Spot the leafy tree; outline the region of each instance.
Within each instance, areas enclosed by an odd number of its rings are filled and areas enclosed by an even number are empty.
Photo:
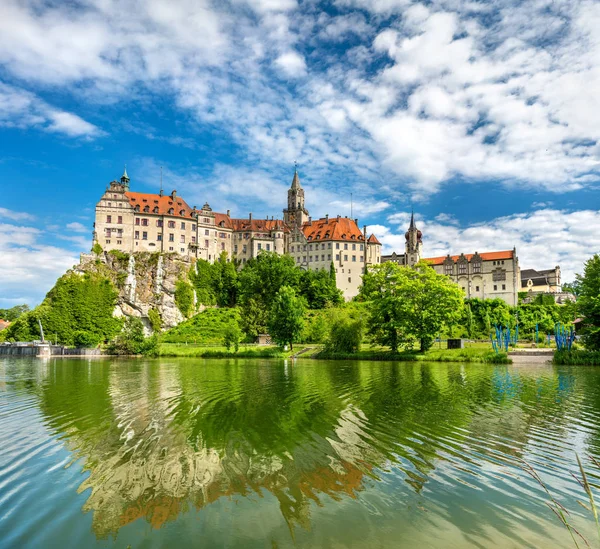
[[[22,315],[30,310],[29,306],[25,304],[21,305],[17,305],[11,308],[7,309],[0,309],[0,319],[6,320],[10,322],[14,322],[16,320]]]
[[[98,255],[102,254],[103,250],[101,246],[97,241],[92,247],[91,252],[97,255]]]
[[[331,272],[306,270],[301,272],[299,284],[299,292],[307,301],[309,308],[314,309],[321,309],[327,306],[334,306],[343,303],[343,296],[341,291],[337,288],[335,280],[335,271],[333,280],[331,277]]]
[[[127,317],[124,323],[122,331],[113,339],[109,346],[109,351],[116,354],[130,355],[141,354],[153,355],[158,353],[159,340],[156,335],[146,338],[144,334],[144,327],[142,321],[136,317]]]
[[[242,334],[237,322],[231,322],[226,328],[224,332],[223,342],[228,351],[232,346],[236,353],[239,349],[239,345],[242,335]]]
[[[73,339],[75,347],[85,348],[96,347],[100,342],[98,336],[89,332],[81,330],[77,330],[74,334]]]
[[[460,319],[463,312],[463,295],[461,289],[446,276],[437,274],[434,269],[425,263],[419,263],[413,268],[399,266],[391,261],[372,267],[362,280],[367,279],[363,285],[370,292],[364,296],[369,300],[370,320],[370,330],[376,341],[383,345],[390,346],[393,352],[397,352],[400,345],[408,346],[418,339],[421,351],[427,350],[431,345],[436,334],[446,325],[452,324]]]
[[[579,297],[581,290],[581,284],[580,280],[576,279],[575,281],[569,283],[569,282],[564,283],[560,286],[563,292],[567,292],[573,294],[576,298]]]
[[[293,341],[298,339],[302,331],[304,324],[304,317],[306,306],[304,298],[297,296],[295,290],[288,286],[282,286],[277,293],[270,308],[268,320],[268,327],[270,335],[278,344],[282,345],[289,344],[291,349],[293,349]]]
[[[577,275],[577,282],[579,285],[578,309],[583,318],[583,336],[585,345],[588,350],[600,350],[600,255],[596,254],[586,262],[583,275]]]
[[[185,318],[188,318],[192,313],[194,309],[194,289],[189,283],[184,280],[179,280],[176,282],[174,299],[179,310]]]
[[[362,342],[364,326],[362,320],[343,315],[338,315],[331,324],[329,334],[325,344],[325,352],[346,353],[354,353],[359,351]]]
[[[236,305],[237,295],[237,281],[238,273],[235,265],[232,261],[227,261],[227,252],[222,252],[218,260],[214,265],[214,273],[216,300],[218,305],[222,307],[228,306],[230,307]]]
[[[153,308],[148,311],[148,319],[151,325],[153,332],[158,333],[162,330],[162,318],[160,314],[157,309]]]
[[[267,311],[263,305],[257,300],[253,298],[249,298],[242,304],[240,312],[240,321],[241,327],[245,334],[251,339],[255,339],[258,335],[267,332]]]
[[[215,269],[214,265],[203,259],[198,259],[196,263],[196,269],[190,273],[190,279],[192,282],[196,291],[197,301],[204,305],[215,305],[217,302],[217,297],[215,289]]]
[[[474,319],[471,307],[468,303],[465,307],[465,325],[468,338],[473,338],[474,334]]]

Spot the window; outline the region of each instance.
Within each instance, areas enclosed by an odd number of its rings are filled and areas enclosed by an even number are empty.
[[[110,228],[106,228],[105,231],[105,236],[106,238],[110,238],[111,236],[111,230]]]
[[[502,290],[506,290],[506,285],[504,284],[502,284]]]
[[[135,221],[135,225],[138,226],[140,225],[140,218],[136,218]]]
[[[121,240],[117,240],[117,244],[119,245],[123,243],[122,242]]]
[[[475,262],[472,264],[473,272],[474,273],[481,273],[481,262]]]
[[[185,252],[185,248],[180,248],[180,252],[183,253]]]
[[[107,215],[107,217],[106,222],[108,223],[112,223],[112,219],[111,215]]]
[[[169,242],[174,242],[174,236],[176,236],[172,233],[170,233],[169,236]]]
[[[203,218],[203,223],[209,224],[210,222],[209,218]]]
[[[325,256],[323,253],[321,256],[321,260],[324,261],[325,260]]]
[[[205,229],[205,236],[209,236],[209,230],[207,229]]]
[[[156,226],[159,227],[163,227],[163,221],[161,220],[157,220],[156,222]]]
[[[238,249],[238,246],[236,245],[234,245],[234,253],[237,253]]]
[[[346,254],[344,254],[344,261],[348,261],[348,255]]]
[[[209,246],[209,240],[205,240],[205,248],[208,248]]]
[[[300,263],[300,259],[299,255],[296,259],[297,264],[299,261]]]
[[[175,225],[175,221],[168,221],[168,228],[175,228],[176,224]]]
[[[170,248],[169,246],[169,251],[173,251],[174,248],[171,246]]]
[[[106,240],[106,244],[110,244],[111,242],[111,240]]]
[[[294,253],[294,246],[292,246],[291,249],[291,253]]]
[[[309,245],[308,249],[310,250],[308,251],[312,251],[312,245],[313,244]]]
[[[361,263],[362,262],[364,261],[363,256],[362,254],[359,259]]]
[[[458,274],[461,275],[467,274],[468,264],[465,262],[458,264]]]
[[[122,224],[122,216],[118,216],[117,221],[118,224]]]
[[[147,205],[145,206],[143,211],[146,213],[150,212],[149,211],[149,206]]]
[[[475,287],[476,292],[479,292],[480,291],[480,287],[478,286]]]
[[[353,243],[352,246],[352,250],[355,251],[356,249],[356,244]]]
[[[139,238],[139,233],[140,235],[139,231],[135,231],[135,235],[134,237],[137,241]]]
[[[313,260],[313,256],[311,256],[313,255],[309,256],[309,262],[312,262]]]
[[[225,249],[225,243],[223,242],[221,242],[221,250],[224,251]]]
[[[245,245],[243,245],[243,253],[246,253],[247,251],[247,246]]]
[[[194,243],[196,243],[196,236],[192,236],[191,238],[191,242]]]
[[[112,206],[111,202],[108,202],[108,207],[112,207]]]
[[[181,222],[181,230],[185,230],[185,222]]]
[[[363,251],[364,249],[364,245],[362,244],[360,244],[360,251]]]
[[[340,254],[336,254],[335,257],[336,261],[339,261],[340,259]]]
[[[497,291],[497,285],[494,285],[493,287],[494,291]]]
[[[158,242],[162,241],[162,234],[158,234],[157,237],[157,241],[160,241]]]
[[[147,240],[148,238],[148,234],[145,230],[142,234],[142,240]]]
[[[348,250],[348,244],[346,243],[344,243],[344,250]]]
[[[351,283],[351,277],[348,277],[348,282]]]
[[[332,244],[330,243],[328,243],[328,249],[331,249],[332,248]]]
[[[259,252],[262,248],[262,244],[260,243],[258,243],[258,247],[257,245]]]
[[[494,282],[499,281],[499,282],[507,280],[506,279],[506,271],[500,268],[494,270],[492,274],[492,278]]]
[[[336,249],[340,249],[340,244],[338,243],[336,243]]]
[[[145,218],[143,220],[142,218],[141,225],[144,226],[148,226],[148,220],[149,219]]]
[[[321,247],[321,249],[325,249],[325,244],[323,243]]]
[[[355,262],[356,262],[356,255],[352,255],[352,261]]]
[[[192,224],[192,231],[196,231],[196,225],[194,224]]]
[[[331,254],[328,254],[327,258],[329,259],[327,260],[331,260],[331,256],[332,258]]]
[[[270,245],[268,242],[266,245],[266,250],[269,251],[270,251]]]
[[[444,267],[444,273],[447,275],[452,275],[453,271],[453,264],[445,264]]]
[[[223,239],[226,238],[226,234],[222,232],[218,234],[218,236]]]
[[[185,243],[185,235],[181,235],[180,238],[180,243]]]

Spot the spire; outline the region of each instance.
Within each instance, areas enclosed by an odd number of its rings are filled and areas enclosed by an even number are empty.
[[[129,183],[130,179],[128,176],[126,169],[126,165],[125,165],[123,174],[120,179],[122,183]]]
[[[411,209],[411,218],[410,223],[409,230],[413,230],[417,227],[415,227],[414,216],[414,210]]]
[[[295,168],[294,175],[291,187],[293,189],[300,189],[301,187],[297,169],[297,163],[295,160]]]

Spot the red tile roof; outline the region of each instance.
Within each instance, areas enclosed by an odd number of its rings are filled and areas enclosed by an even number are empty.
[[[254,232],[280,230],[285,232],[289,232],[289,229],[282,220],[256,219],[248,220],[250,219],[231,219],[232,226],[235,231],[250,231]]]
[[[367,242],[371,244],[375,244],[382,245],[374,234],[371,234],[367,241]]]
[[[483,261],[501,260],[510,259],[512,260],[514,256],[514,250],[507,250],[505,251],[486,252],[479,254]],[[433,265],[440,265],[446,260],[448,256],[439,256],[441,257],[429,258],[425,258],[424,261],[426,261]],[[455,262],[462,256],[459,255],[454,255],[449,257]],[[475,254],[464,254],[469,262]]]
[[[144,209],[147,205],[149,210],[147,213],[159,215],[172,215],[178,217],[192,218],[193,209],[180,197],[176,196],[174,200],[171,195],[160,196],[159,194],[141,193],[128,191],[125,194],[129,200],[130,205],[133,207],[139,206],[141,213],[144,213]],[[173,214],[168,214],[171,208],[173,209]],[[183,216],[179,213],[183,210]],[[158,208],[157,212],[154,208]]]
[[[214,213],[215,220],[215,224],[220,227],[222,222],[224,228],[233,229],[233,225],[232,220],[228,215],[220,213]]]
[[[317,241],[326,240],[364,240],[364,236],[353,219],[338,217],[332,218],[323,218],[309,222],[303,224],[302,229],[305,237],[309,240]]]

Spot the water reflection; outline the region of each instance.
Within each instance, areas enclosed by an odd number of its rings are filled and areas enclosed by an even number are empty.
[[[440,519],[454,526],[472,543],[488,545],[499,535],[525,545],[524,531],[537,530],[542,537],[547,524],[530,518],[547,514],[539,488],[520,471],[519,459],[526,459],[550,479],[559,497],[574,498],[575,488],[563,472],[574,469],[573,444],[597,454],[600,395],[597,372],[481,366],[411,364],[243,361],[98,361],[50,360],[43,363],[11,361],[0,362],[6,406],[2,416],[18,420],[17,395],[34,395],[47,425],[70,451],[72,463],[82,458],[87,477],[78,488],[86,497],[83,511],[92,515],[92,529],[98,540],[117,535],[121,528],[143,520],[157,530],[192,510],[202,510],[221,498],[264,498],[267,493],[275,498],[291,535],[310,530],[321,509],[352,501],[351,513],[374,515],[380,527],[398,518],[399,513],[417,514],[422,523],[438,529]]]

